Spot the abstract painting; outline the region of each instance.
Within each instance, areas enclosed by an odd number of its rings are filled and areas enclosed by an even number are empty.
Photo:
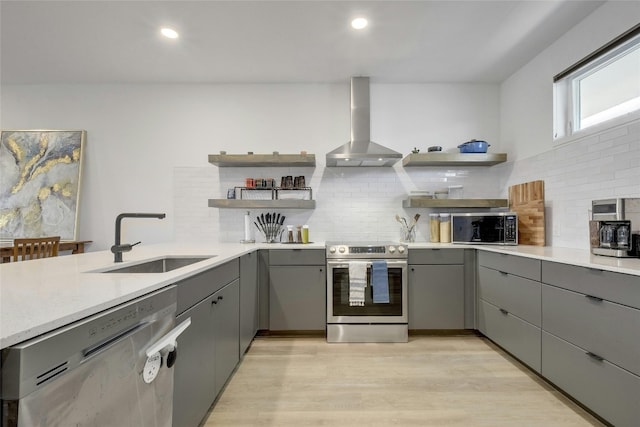
[[[7,240],[22,237],[60,236],[62,240],[76,240],[83,151],[86,136],[86,132],[82,130],[2,130],[0,140],[0,239]]]

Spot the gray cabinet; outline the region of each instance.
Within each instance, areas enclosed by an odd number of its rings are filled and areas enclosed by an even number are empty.
[[[215,293],[211,298],[213,313],[214,347],[215,347],[214,357],[215,361],[215,394],[217,396],[232,373],[239,361],[239,279],[235,281]]]
[[[409,269],[408,286],[408,303],[409,329],[464,329],[464,265],[411,265]]]
[[[555,336],[563,337],[578,346],[640,376],[640,310],[625,306],[595,297],[547,285],[542,285],[544,329]]]
[[[466,295],[472,291],[473,283],[468,283],[466,269],[474,267],[466,264],[467,252],[475,252],[464,249],[410,249],[408,256],[408,304],[409,330],[460,330],[466,327],[474,328],[473,311],[468,315]],[[469,317],[472,322],[466,322]]]
[[[269,254],[269,329],[273,331],[317,331],[326,329],[326,268],[324,250],[271,250]]]
[[[478,255],[478,330],[539,373],[542,365],[540,360],[542,312],[541,303],[541,261],[528,258],[481,251]]]
[[[259,300],[258,277],[258,252],[256,251],[244,255],[240,257],[240,356],[242,356],[247,350],[258,330],[259,316]]]
[[[505,310],[536,326],[541,327],[541,284],[540,282],[481,266],[478,269],[478,294],[479,298]]]
[[[521,361],[536,371],[540,372],[541,329],[506,311],[481,299],[478,306],[479,321],[478,329],[488,337]]]
[[[640,418],[640,377],[635,375],[572,344],[547,332],[542,331],[542,374],[550,381],[606,420],[617,427],[636,427]]]
[[[206,415],[210,407],[239,360],[239,260],[234,260],[176,283],[178,295],[178,308],[177,323],[191,317],[192,324],[177,340],[178,355],[174,369],[174,394],[173,427],[196,427]]]
[[[193,427],[198,426],[210,407],[216,396],[215,383],[214,332],[212,326],[211,303],[210,299],[205,299],[177,317],[175,322],[179,323],[191,316],[191,324],[178,339],[178,355],[174,369],[173,422],[173,427]]]
[[[542,277],[544,284],[542,288],[542,375],[612,424],[619,426],[636,426],[640,416],[640,344],[637,333],[640,329],[640,302],[638,290],[640,279],[635,276],[545,261],[542,265]]]

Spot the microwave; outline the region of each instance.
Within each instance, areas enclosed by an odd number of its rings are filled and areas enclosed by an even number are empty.
[[[451,215],[452,229],[451,233],[452,243],[469,244],[518,245],[518,221],[517,214],[513,212],[486,212],[484,213],[456,213]]]

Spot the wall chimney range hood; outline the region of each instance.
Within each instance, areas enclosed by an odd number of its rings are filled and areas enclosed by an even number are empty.
[[[360,167],[381,166],[390,167],[402,158],[402,154],[378,144],[370,140],[370,96],[369,77],[351,77],[351,141],[326,154],[326,167]]]

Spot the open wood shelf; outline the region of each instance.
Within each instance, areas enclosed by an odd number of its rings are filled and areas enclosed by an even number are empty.
[[[316,204],[316,200],[289,200],[285,199],[281,200],[250,200],[228,199],[208,199],[208,207],[219,208],[224,208],[263,209],[314,209]]]
[[[428,153],[413,153],[406,156],[403,160],[403,167],[434,166],[492,166],[501,163],[506,162],[507,158],[507,153],[453,153],[432,152]]]
[[[315,154],[225,154],[223,155],[209,155],[208,158],[209,163],[221,167],[309,167],[314,167],[316,164]]]
[[[410,197],[409,199],[403,200],[403,207],[406,208],[495,208],[508,207],[508,199],[436,199],[424,197]]]

